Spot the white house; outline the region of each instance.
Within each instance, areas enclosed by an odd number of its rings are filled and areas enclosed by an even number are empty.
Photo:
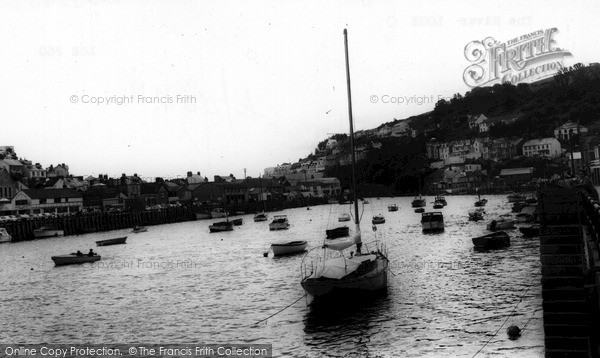
[[[70,212],[77,212],[83,209],[83,199],[82,194],[74,189],[25,189],[16,194],[11,201],[16,211],[20,214],[57,213]]]
[[[526,141],[523,145],[523,155],[527,157],[542,157],[555,158],[561,155],[562,150],[560,142],[555,138],[544,138],[542,139],[538,139],[530,140]]]
[[[582,133],[587,133],[588,129],[585,127],[572,122],[573,121],[568,121],[554,130],[554,136],[558,139],[569,140],[571,135],[576,135]]]

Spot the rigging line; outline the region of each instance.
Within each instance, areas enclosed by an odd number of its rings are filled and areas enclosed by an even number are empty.
[[[514,307],[510,314],[508,315],[503,323],[498,329],[482,347],[474,354],[472,358],[473,358],[482,351],[493,338],[497,335],[500,330],[505,325],[509,318],[511,318],[517,307],[522,301],[525,295],[528,291],[531,286],[532,285],[528,286],[524,293],[521,297],[520,299]]]
[[[306,292],[305,294],[290,304],[273,314],[269,316],[264,319],[258,321],[254,324],[258,324],[271,318],[276,315],[280,313],[291,306],[307,296]]]
[[[536,312],[534,311],[529,319],[521,330],[521,333],[523,333],[523,332],[532,319],[536,316],[535,315]],[[538,279],[534,279],[530,285],[531,286],[533,286],[534,282]]]

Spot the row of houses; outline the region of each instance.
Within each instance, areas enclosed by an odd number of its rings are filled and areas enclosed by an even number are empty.
[[[441,161],[452,160],[452,158],[493,160],[497,161],[509,159],[522,155],[528,157],[543,157],[552,159],[561,156],[563,152],[561,142],[555,138],[547,138],[527,140],[520,138],[476,138],[446,142],[438,142],[433,139],[426,144],[427,155],[430,159]]]
[[[103,177],[97,179],[85,190],[55,185],[41,189],[15,188],[12,182],[6,189],[4,179],[9,178],[7,171],[0,168],[0,191],[6,199],[0,200],[0,212],[4,215],[17,214],[72,213],[84,210],[92,211],[117,209],[130,210],[141,210],[145,208],[172,204],[203,203],[238,204],[270,200],[291,200],[304,197],[322,197],[337,196],[341,194],[341,187],[338,178],[322,178],[307,180],[289,180],[285,178],[249,178],[242,180],[203,182],[189,184],[182,180],[176,181],[162,181],[151,183],[145,183],[136,175],[129,177],[124,175],[117,179]]]

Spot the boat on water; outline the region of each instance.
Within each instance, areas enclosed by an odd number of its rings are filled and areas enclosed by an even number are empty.
[[[288,255],[295,254],[301,252],[305,250],[307,246],[307,241],[289,241],[291,242],[279,243],[275,243],[271,245],[271,250],[273,251],[273,255],[276,256]]]
[[[421,223],[423,232],[429,232],[444,231],[444,223],[443,214],[440,212],[426,212],[422,214]]]
[[[0,243],[10,242],[12,241],[12,237],[7,231],[5,228],[0,228]]]
[[[234,219],[230,222],[232,222],[234,226],[239,226],[243,224],[243,219],[241,218],[236,218],[238,219]]]
[[[476,249],[489,249],[502,248],[510,246],[510,238],[508,234],[503,231],[493,233],[478,237],[472,238],[472,241]]]
[[[229,214],[222,208],[213,208],[215,209],[211,210],[211,218],[220,218],[225,217]]]
[[[442,201],[436,200],[435,202],[434,200],[433,207],[435,209],[440,209],[444,208],[445,205],[444,205]]]
[[[325,243],[322,248],[317,248],[318,257],[309,256],[310,252],[303,259],[301,265],[301,285],[306,293],[316,298],[341,293],[345,294],[350,291],[370,294],[387,290],[387,282],[388,260],[385,246],[380,242],[362,243],[360,228],[360,218],[356,196],[356,163],[353,126],[351,93],[348,54],[347,32],[344,28],[344,39],[345,49],[350,135],[350,145],[352,169],[352,191],[354,211],[355,234],[352,239],[339,239],[334,243]]]
[[[134,233],[138,233],[145,232],[147,231],[147,227],[145,226],[135,226],[132,231]]]
[[[423,213],[425,212],[425,208],[421,207],[419,208],[415,208],[414,211],[416,213]]]
[[[255,222],[267,221],[268,219],[268,215],[264,212],[259,213],[255,214],[254,219]]]
[[[540,224],[538,223],[533,223],[532,225],[524,226],[519,228],[519,231],[526,237],[535,237],[539,236],[540,230]]]
[[[64,230],[61,230],[48,227],[40,227],[40,228],[33,230],[34,236],[36,238],[40,238],[55,237],[64,236]]]
[[[372,224],[380,224],[385,223],[385,217],[383,215],[379,214],[380,215],[374,215],[372,219]]]
[[[434,202],[439,202],[443,205],[446,206],[447,204],[447,202],[444,196],[440,195],[437,195],[434,200]]]
[[[269,229],[272,230],[283,230],[288,229],[290,225],[286,215],[275,215],[272,221],[269,225]]]
[[[411,206],[414,208],[421,207],[425,207],[426,205],[426,199],[419,195],[419,197],[415,197],[411,203]]]
[[[350,221],[351,219],[351,217],[349,213],[343,213],[339,215],[338,220],[340,222]]]
[[[484,211],[479,209],[470,209],[468,212],[470,222],[471,221],[476,221],[483,220],[483,217]]]
[[[516,221],[519,223],[524,223],[531,222],[537,219],[537,207],[533,206],[524,206],[519,213],[515,215]]]
[[[394,204],[389,204],[388,207],[388,211],[392,212],[394,211],[398,211],[398,207],[397,204],[393,203]]]
[[[477,190],[478,195],[478,199],[475,203],[474,206],[477,207],[482,207],[486,205],[487,203],[487,199],[482,199],[480,194],[479,190]]]
[[[524,202],[527,198],[523,195],[518,194],[514,193],[515,194],[509,194],[507,198],[509,203],[519,202],[523,201]]]
[[[216,222],[211,225],[209,225],[209,231],[212,233],[216,232],[231,231],[233,230],[233,225],[234,225],[232,221],[224,221],[220,222]]]
[[[349,235],[349,227],[347,226],[343,226],[332,229],[330,229],[326,230],[326,238],[329,239],[333,239],[350,236]]]
[[[80,264],[97,261],[101,260],[101,256],[97,254],[92,255],[94,256],[86,255],[78,255],[74,253],[70,253],[72,254],[52,256],[51,258],[54,262],[56,266],[59,266],[75,264]]]
[[[515,221],[513,220],[511,215],[507,215],[505,214],[506,215],[502,215],[496,219],[492,220],[487,226],[488,231],[507,230],[515,229]]]
[[[127,236],[123,237],[96,241],[96,245],[99,246],[105,246],[121,244],[125,244],[126,242]]]

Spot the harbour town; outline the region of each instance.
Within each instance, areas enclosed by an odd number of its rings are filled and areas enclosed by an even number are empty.
[[[5,119],[0,137],[0,344],[0,356],[134,357],[600,357],[600,52],[575,40],[596,37],[591,20],[600,6],[587,1],[558,17],[555,4],[525,3],[487,18],[465,16],[489,12],[484,4],[422,2],[409,8],[376,1],[348,2],[343,9],[325,2],[309,14],[305,2],[218,5],[212,1],[169,4],[159,0],[142,6],[111,2],[80,4],[2,4],[8,68],[4,82],[10,90],[3,99]]]

